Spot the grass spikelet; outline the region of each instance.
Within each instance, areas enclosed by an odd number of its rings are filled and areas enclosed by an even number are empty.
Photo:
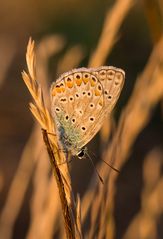
[[[24,71],[22,72],[22,76],[25,83],[28,89],[34,100],[34,104],[30,102],[30,109],[32,113],[43,129],[42,130],[43,138],[46,145],[52,167],[57,184],[59,192],[62,208],[64,220],[64,224],[67,238],[82,238],[80,229],[78,229],[79,225],[79,219],[77,223],[76,218],[78,218],[79,206],[81,204],[78,204],[78,210],[76,210],[76,205],[73,198],[74,198],[71,186],[71,182],[68,168],[66,163],[59,168],[58,163],[66,161],[65,156],[61,149],[59,149],[55,127],[53,120],[48,110],[45,105],[42,91],[41,87],[39,83],[36,79],[37,79],[36,72],[36,58],[34,48],[34,41],[30,38],[28,43],[26,56],[26,60],[28,69],[28,73]]]

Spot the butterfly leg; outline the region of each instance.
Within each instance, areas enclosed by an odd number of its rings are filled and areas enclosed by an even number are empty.
[[[67,159],[61,163],[58,164],[58,166],[62,165],[66,163],[70,163],[72,160],[73,159],[67,160]]]

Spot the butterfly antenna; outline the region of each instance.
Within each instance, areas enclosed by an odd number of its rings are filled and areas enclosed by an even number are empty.
[[[104,160],[102,158],[102,161],[112,169],[118,173],[120,173],[120,171],[108,163]]]
[[[107,162],[105,160],[101,159],[105,164],[118,173],[120,173],[120,171],[111,165]],[[92,152],[91,152],[95,158],[97,158],[95,154]]]
[[[86,153],[87,156],[90,160],[94,168],[96,173],[100,180],[103,185],[104,183],[104,182],[102,178],[96,168],[92,159],[89,155],[90,154]]]

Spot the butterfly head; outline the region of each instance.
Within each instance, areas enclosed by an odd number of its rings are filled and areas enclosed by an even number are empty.
[[[87,148],[85,147],[84,147],[78,151],[77,156],[79,159],[82,159],[86,156],[87,152]]]

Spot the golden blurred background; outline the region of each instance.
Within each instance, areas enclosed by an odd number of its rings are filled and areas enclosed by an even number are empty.
[[[81,201],[81,230],[84,238],[159,239],[163,238],[163,130],[163,20],[163,4],[161,0],[119,0],[115,1],[109,0],[84,0],[38,1],[0,0],[0,6],[0,196],[0,238],[6,239],[13,238],[65,238],[63,222],[58,193],[55,182],[52,176],[50,165],[42,139],[41,128],[35,120],[29,109],[29,103],[32,99],[22,79],[21,72],[27,69],[25,57],[28,40],[30,36],[36,41],[36,48],[38,79],[43,88],[46,102],[50,101],[46,92],[52,82],[56,80],[60,74],[73,68],[86,66],[112,65],[124,69],[126,73],[126,81],[119,100],[112,115],[105,123],[101,131],[89,145],[89,149],[96,155],[97,159],[93,158],[102,177],[107,178],[105,187],[101,188],[100,184],[88,159],[84,160],[75,159],[70,163],[71,170],[72,186],[75,197],[79,193]],[[109,161],[114,156],[113,165],[120,170],[120,175],[113,172],[107,174],[110,169],[99,160],[103,157]],[[108,199],[107,205],[103,202]],[[101,197],[97,198],[98,192]]]

